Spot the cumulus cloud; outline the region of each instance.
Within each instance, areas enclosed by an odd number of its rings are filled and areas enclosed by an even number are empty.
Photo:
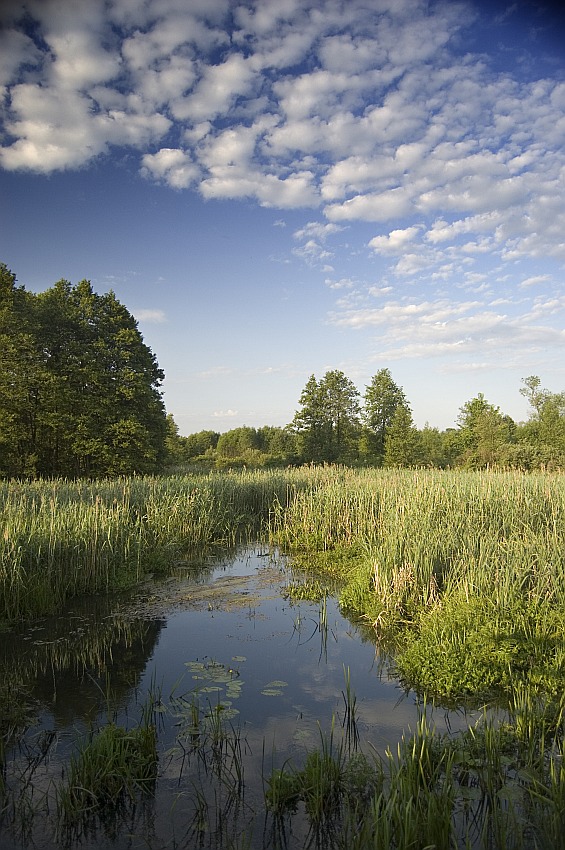
[[[143,176],[153,178],[167,183],[172,187],[180,189],[186,188],[196,181],[200,173],[199,168],[195,165],[187,152],[180,149],[163,148],[154,154],[145,154],[142,159],[142,165],[141,172]]]
[[[377,236],[370,240],[369,246],[378,253],[396,255],[404,252],[407,247],[417,236],[420,230],[419,226],[414,226],[404,229],[397,229],[392,231],[387,235]]]
[[[322,220],[301,236],[298,250],[307,261],[330,252],[324,240],[347,222],[370,222],[376,226],[367,247],[381,258],[390,258],[394,273],[408,277],[430,269],[440,277],[454,263],[465,272],[465,261],[488,255],[509,264],[530,256],[565,260],[563,175],[565,171],[565,82],[560,74],[527,74],[528,62],[523,48],[515,72],[498,72],[486,55],[459,50],[462,37],[475,25],[503,27],[507,17],[483,22],[473,2],[429,4],[426,0],[351,0],[347,3],[312,0],[255,0],[239,5],[226,0],[81,0],[27,0],[25,16],[12,10],[0,35],[1,168],[45,173],[81,167],[122,147],[138,150],[141,175],[180,190],[197,190],[206,198],[250,198],[267,207],[317,209]]]

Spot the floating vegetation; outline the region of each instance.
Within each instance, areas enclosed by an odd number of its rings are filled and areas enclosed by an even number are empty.
[[[261,694],[265,696],[281,696],[285,693],[283,689],[287,687],[288,683],[284,681],[279,680],[275,680],[270,682],[261,690]]]

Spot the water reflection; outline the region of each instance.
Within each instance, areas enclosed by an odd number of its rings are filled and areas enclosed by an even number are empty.
[[[7,693],[18,693],[25,696],[41,715],[43,722],[50,722],[56,731],[80,722],[92,722],[101,710],[101,703],[111,710],[125,707],[138,686],[161,630],[165,624],[164,619],[136,620],[120,617],[118,612],[123,602],[97,597],[76,601],[63,615],[42,619],[28,629],[17,629],[4,635],[0,645],[0,676]]]
[[[160,694],[158,721],[160,763],[155,798],[138,808],[124,829],[82,840],[81,848],[104,847],[120,850],[124,847],[158,848],[203,840],[199,824],[206,822],[208,847],[221,846],[223,833],[236,815],[253,833],[252,847],[264,847],[254,819],[263,807],[263,776],[290,759],[302,760],[307,749],[315,747],[334,725],[338,734],[347,732],[347,676],[355,696],[355,724],[361,745],[382,753],[399,740],[404,730],[415,727],[418,714],[415,698],[405,695],[380,662],[368,634],[342,617],[335,601],[290,603],[283,594],[289,576],[284,559],[252,548],[197,570],[186,565],[165,581],[149,584],[130,595],[109,599],[96,598],[74,603],[63,616],[48,619],[6,635],[0,644],[0,670],[5,706],[10,695],[35,707],[40,729],[58,736],[59,746],[45,758],[34,779],[45,791],[46,806],[38,805],[31,833],[23,843],[15,838],[14,823],[0,820],[0,847],[55,848],[53,795],[78,729],[113,719],[126,727],[150,694]],[[7,786],[12,793],[26,770],[25,748],[12,746],[5,754]],[[434,719],[439,729],[468,725],[469,720],[439,713]],[[245,774],[245,803],[230,789],[235,770]],[[220,716],[236,737],[227,738],[213,725]],[[215,839],[209,822],[219,817]],[[29,741],[37,734],[37,726],[28,732]]]

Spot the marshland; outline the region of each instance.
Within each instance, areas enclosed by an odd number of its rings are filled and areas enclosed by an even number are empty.
[[[563,761],[565,642],[565,479],[559,473],[382,469],[360,470],[329,466],[83,481],[7,481],[0,483],[1,528],[0,619],[2,623],[0,834],[2,847],[132,847],[539,848],[564,846],[565,766]]]

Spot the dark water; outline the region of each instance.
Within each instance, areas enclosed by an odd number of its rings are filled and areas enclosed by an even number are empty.
[[[285,560],[254,547],[198,569],[181,569],[175,577],[143,588],[132,595],[76,602],[65,615],[36,623],[33,627],[1,636],[0,669],[5,696],[10,693],[17,708],[28,708],[34,722],[4,756],[4,811],[0,825],[0,848],[95,848],[274,847],[285,844],[264,816],[264,777],[290,759],[300,767],[306,753],[332,732],[335,746],[353,744],[346,734],[347,676],[355,699],[355,731],[362,749],[383,753],[387,746],[394,750],[403,732],[414,729],[418,718],[417,699],[403,691],[380,658],[369,634],[343,618],[333,598],[324,603],[289,602],[284,593],[290,578]],[[57,789],[66,779],[70,754],[87,732],[112,720],[127,727],[137,724],[151,695],[158,731],[159,769],[154,792],[116,817],[93,819],[86,827],[62,833],[57,812]],[[226,739],[215,743],[208,733],[195,740],[191,707],[198,706],[202,732],[210,729],[210,718],[221,717]],[[470,718],[436,712],[432,718],[438,728],[467,726]],[[289,846],[302,846],[300,836],[291,837]],[[223,768],[213,760],[223,752]]]

